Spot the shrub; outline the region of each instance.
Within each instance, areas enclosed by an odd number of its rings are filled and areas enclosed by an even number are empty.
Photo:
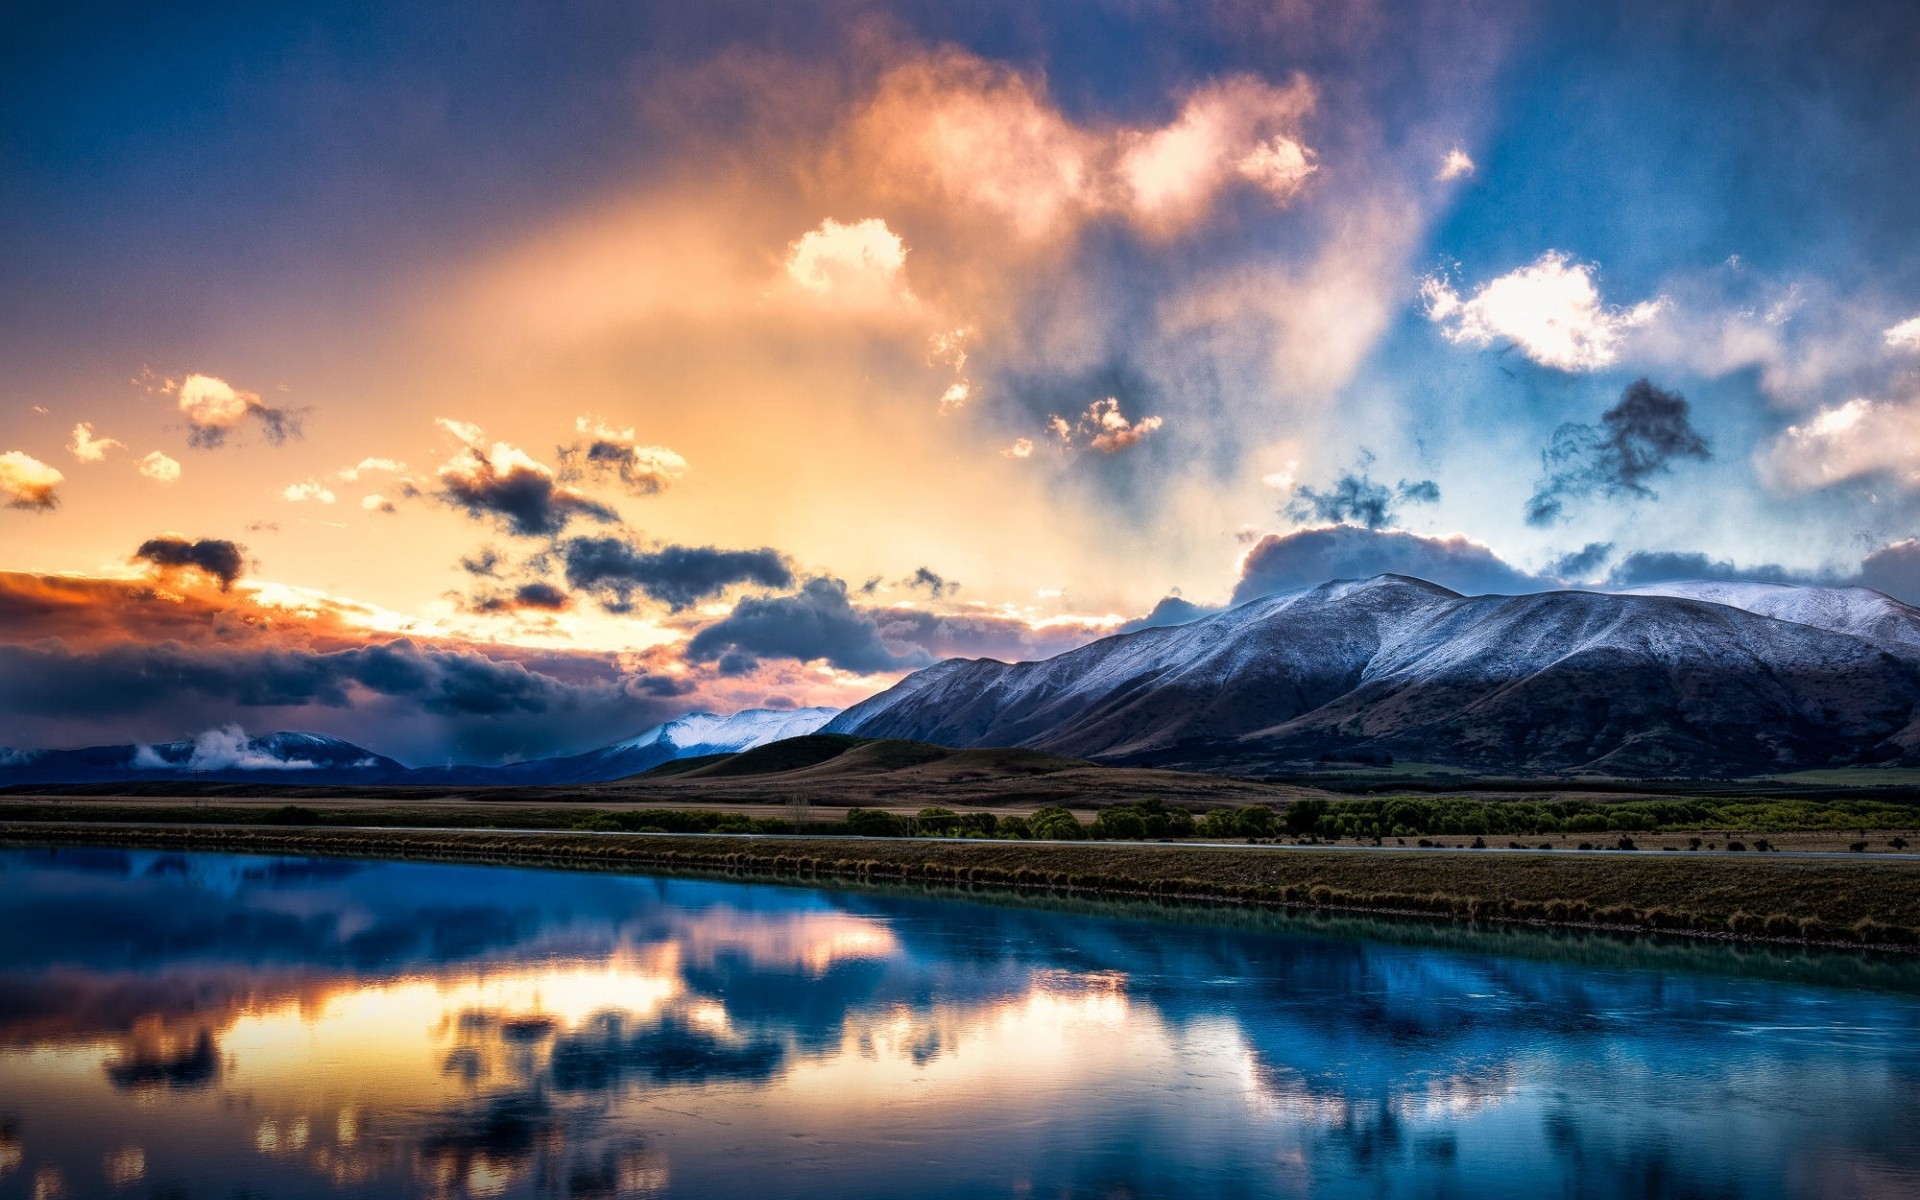
[[[1097,813],[1090,832],[1092,837],[1099,840],[1142,840],[1148,836],[1148,825],[1139,812],[1131,808],[1111,808]]]
[[[1767,916],[1763,926],[1766,936],[1776,938],[1786,938],[1800,936],[1800,923],[1785,913],[1774,913]]]
[[[897,815],[883,810],[856,808],[849,809],[845,823],[848,832],[859,836],[878,837],[907,837],[911,831],[908,821]]]
[[[604,813],[595,813],[578,818],[571,824],[570,828],[577,831],[592,832],[621,832],[624,828],[614,816]]]
[[[1865,853],[1867,849],[1867,842],[1863,841],[1853,841],[1848,848],[1851,853]]]
[[[1331,807],[1328,801],[1313,799],[1293,800],[1285,806],[1283,819],[1286,830],[1295,836],[1315,831],[1321,820],[1329,811]],[[1241,809],[1243,815],[1242,828],[1250,837],[1262,835],[1272,828],[1272,811],[1263,808],[1258,810],[1267,814],[1264,827],[1256,830],[1243,817],[1254,809]]]
[[[276,824],[298,825],[319,824],[319,814],[313,809],[295,805],[287,805],[274,810],[268,817],[269,821]]]
[[[1031,837],[1042,840],[1083,840],[1087,833],[1078,820],[1067,809],[1057,806],[1046,806],[1036,811],[1028,820]]]
[[[953,836],[961,831],[961,818],[957,813],[949,809],[937,807],[922,808],[913,820],[914,832],[927,836]]]
[[[1028,839],[1034,836],[1027,818],[1014,816],[999,819],[995,833],[1000,837],[1014,839]]]
[[[1238,809],[1238,822],[1239,830],[1244,836],[1262,837],[1271,836],[1275,830],[1276,822],[1273,810],[1264,806],[1250,805]],[[1289,813],[1295,805],[1308,804],[1318,804],[1325,805],[1325,801],[1294,801],[1288,807]]]

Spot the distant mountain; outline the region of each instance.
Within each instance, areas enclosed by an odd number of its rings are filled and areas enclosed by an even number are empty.
[[[181,742],[103,746],[64,751],[0,749],[0,785],[112,782],[178,778],[217,782],[265,780],[282,783],[361,783],[392,782],[408,773],[404,764],[337,738],[315,733],[279,732],[250,738],[234,725]]]
[[[726,716],[703,712],[691,713],[656,726],[622,742],[574,756],[535,760],[494,768],[469,768],[462,771],[480,782],[526,784],[602,782],[632,776],[674,760],[743,751],[772,742],[814,733],[840,711],[827,706],[786,710],[748,709]]]
[[[0,749],[0,786],[128,782],[140,780],[299,783],[335,785],[382,784],[540,785],[603,782],[634,775],[675,759],[737,752],[815,731],[840,710],[822,707],[787,710],[751,709],[728,716],[695,712],[651,728],[633,738],[583,754],[494,766],[462,766],[415,769],[337,738],[311,733],[281,732],[250,738],[236,726],[205,732],[189,742],[105,746],[66,751]]]
[[[1872,591],[1682,583],[1628,594],[1576,592],[1468,597],[1417,579],[1382,576],[1283,593],[1188,623],[1114,636],[1040,662],[949,660],[919,672],[829,721],[825,732],[928,741],[953,746],[1019,746],[1097,760],[1247,773],[1295,769],[1328,759],[1451,765],[1488,773],[1740,774],[1920,758],[1920,612]]]

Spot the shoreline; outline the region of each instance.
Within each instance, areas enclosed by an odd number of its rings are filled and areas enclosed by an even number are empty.
[[[1920,863],[1910,859],[1632,855],[1563,857],[1441,850],[1419,853],[1146,843],[1072,843],[777,836],[602,834],[583,832],[207,825],[168,826],[95,822],[0,824],[0,846],[83,846],[341,856],[612,869],[688,870],[811,881],[918,882],[988,888],[1015,894],[1098,897],[1463,923],[1675,936],[1700,940],[1920,954]]]

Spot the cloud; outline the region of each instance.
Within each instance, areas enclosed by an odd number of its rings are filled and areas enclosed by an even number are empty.
[[[114,448],[124,448],[124,443],[112,438],[95,438],[92,423],[83,422],[74,425],[67,449],[81,462],[96,463],[104,460],[107,450]]]
[[[686,645],[686,658],[696,662],[715,662],[722,674],[743,674],[756,668],[762,659],[781,658],[807,663],[821,662],[838,669],[864,675],[879,674],[928,665],[933,657],[915,646],[896,650],[887,645],[874,614],[851,605],[845,582],[831,577],[807,579],[793,595],[742,598],[729,615],[697,632]]]
[[[1324,523],[1354,523],[1369,529],[1378,529],[1393,523],[1397,515],[1396,503],[1436,503],[1441,496],[1437,483],[1431,480],[1402,480],[1394,487],[1373,480],[1365,471],[1374,459],[1366,452],[1358,469],[1342,473],[1330,489],[1320,491],[1308,486],[1296,486],[1286,512],[1296,519],[1314,519]]]
[[[971,385],[967,380],[958,380],[948,386],[939,399],[938,413],[943,416],[950,415],[965,407],[970,397]]]
[[[1009,446],[999,452],[1001,456],[1016,459],[1027,459],[1033,454],[1034,444],[1031,439],[1023,437],[1017,439]]]
[[[1868,475],[1888,474],[1909,485],[1920,483],[1920,467],[1915,448],[1920,445],[1920,403],[1871,400],[1857,397],[1838,406],[1821,410],[1808,420],[1788,427],[1760,457],[1759,465],[1763,478],[1778,489],[1813,490]]]
[[[1628,554],[1610,571],[1606,582],[1609,587],[1627,587],[1645,584],[1685,581],[1738,581],[1805,584],[1817,581],[1776,565],[1768,564],[1742,568],[1727,560],[1716,560],[1701,552],[1641,551]]]
[[[284,500],[292,502],[300,502],[311,501],[331,506],[337,502],[336,494],[318,483],[311,481],[289,485],[282,490],[281,495]]]
[[[438,469],[439,498],[474,518],[498,520],[510,534],[529,537],[558,535],[576,515],[602,522],[617,522],[619,516],[610,508],[558,483],[554,471],[508,443],[486,443],[483,432],[472,424],[443,418],[438,422],[464,443],[462,450]]]
[[[1853,581],[1862,586],[1873,588],[1909,603],[1920,603],[1920,539],[1905,539],[1876,550],[1865,558]]]
[[[587,441],[561,449],[561,479],[572,480],[587,477],[615,477],[635,495],[648,496],[657,494],[685,475],[689,468],[685,457],[661,445],[638,445],[633,428],[620,429],[609,426],[599,419],[582,416],[576,420],[576,432],[587,436]]]
[[[56,508],[59,503],[57,488],[65,479],[60,471],[21,451],[0,452],[0,496],[9,508],[46,512]]]
[[[1057,414],[1049,417],[1046,427],[1066,444],[1073,444],[1078,438],[1090,449],[1111,455],[1132,447],[1164,425],[1160,416],[1149,416],[1131,421],[1121,412],[1117,398],[1108,397],[1094,401],[1072,424]],[[1009,456],[1025,458],[1031,453],[1031,442],[1020,438]],[[1018,449],[1023,442],[1028,446],[1024,452]]]
[[[1178,113],[1165,126],[1092,126],[1075,123],[1050,102],[1042,82],[960,51],[952,50],[908,62],[889,71],[851,126],[845,158],[862,164],[898,195],[940,199],[956,210],[998,221],[1024,242],[1044,242],[1072,235],[1088,221],[1111,216],[1163,237],[1204,217],[1220,195],[1236,185],[1264,192],[1276,205],[1290,203],[1315,169],[1315,152],[1300,140],[1299,126],[1316,105],[1315,88],[1302,76],[1280,87],[1247,75],[1231,75],[1202,85],[1182,97]]]
[[[493,715],[543,711],[566,702],[569,687],[563,681],[472,652],[425,647],[403,638],[336,650],[244,649],[117,643],[83,654],[58,644],[0,645],[0,712],[38,711],[47,715],[125,714],[151,706],[192,700],[209,700],[242,707],[352,707],[355,690],[407,700],[436,715]]]
[[[1661,297],[1626,308],[1603,305],[1592,265],[1573,262],[1565,253],[1551,249],[1535,262],[1485,284],[1470,297],[1463,299],[1443,277],[1429,276],[1420,288],[1427,316],[1442,328],[1443,335],[1455,344],[1489,346],[1497,342],[1511,342],[1531,361],[1566,372],[1594,371],[1616,363],[1625,333],[1652,321],[1667,303]]]
[[[572,606],[573,598],[565,591],[545,581],[536,581],[521,585],[509,593],[484,597],[476,600],[469,606],[475,612],[496,613],[532,610],[547,612],[565,611]]]
[[[163,484],[172,484],[180,479],[182,472],[181,463],[160,451],[153,451],[140,460],[138,468],[140,474],[152,481]]]
[[[1573,581],[1589,580],[1611,557],[1616,546],[1610,542],[1590,542],[1579,550],[1570,552],[1559,557],[1549,566],[1547,574],[1566,580]]]
[[[132,764],[136,769],[158,769],[196,771],[259,770],[311,770],[318,765],[310,760],[282,757],[255,743],[238,723],[229,723],[217,729],[208,730],[194,736],[189,757],[182,763],[162,758],[150,745],[138,745]]]
[[[669,545],[645,551],[617,537],[574,537],[557,546],[568,588],[593,593],[608,612],[630,611],[636,592],[679,611],[723,594],[729,587],[750,584],[768,588],[793,586],[794,576],[785,558],[773,549],[739,550]]]
[[[348,482],[357,482],[363,474],[374,472],[396,473],[405,469],[405,463],[393,459],[369,456],[364,458],[353,466],[341,470],[336,474],[340,480]]]
[[[245,567],[244,547],[225,539],[207,539],[191,540],[170,533],[143,542],[133,555],[133,559],[150,563],[164,571],[194,569],[217,581],[222,591],[228,591]]]
[[[1314,92],[1303,80],[1287,88],[1276,88],[1249,76],[1237,75],[1206,85],[1187,96],[1174,122],[1156,130],[1123,130],[1117,136],[1120,152],[1116,171],[1122,188],[1115,200],[1125,213],[1147,229],[1164,232],[1183,228],[1203,215],[1217,194],[1236,181],[1251,183],[1281,205],[1293,199],[1316,169],[1314,152],[1289,133],[1314,105]]]
[[[498,550],[492,547],[484,547],[473,556],[463,556],[459,561],[459,565],[470,574],[483,577],[492,577],[497,575],[500,566],[504,560]]]
[[[1435,177],[1437,182],[1448,182],[1476,174],[1477,166],[1464,150],[1456,145],[1447,152]]]
[[[1884,331],[1884,343],[1890,348],[1903,351],[1920,351],[1920,316],[1916,316],[1900,322]]]
[[[1654,497],[1646,480],[1668,471],[1675,459],[1711,459],[1709,444],[1690,423],[1690,405],[1680,394],[1665,391],[1643,378],[1628,385],[1615,405],[1603,413],[1599,425],[1562,424],[1541,456],[1545,473],[1526,505],[1527,523],[1543,527],[1561,518],[1567,501],[1596,495]]]
[[[901,586],[912,588],[925,587],[932,598],[940,599],[960,589],[960,583],[949,580],[925,566],[918,567],[913,575],[901,581]]]
[[[177,385],[167,382],[162,389],[177,392],[177,406],[189,423],[189,444],[202,448],[220,447],[232,431],[246,420],[256,421],[269,442],[276,445],[301,435],[300,414],[293,410],[267,406],[256,393],[237,389],[218,377],[197,373],[189,375]]]
[[[1115,633],[1129,633],[1141,630],[1181,625],[1218,613],[1221,609],[1197,605],[1181,597],[1169,595],[1160,600],[1146,616],[1129,621],[1119,627]]]
[[[914,299],[903,281],[907,247],[881,218],[867,218],[844,224],[830,217],[790,244],[784,267],[791,280],[807,293],[845,305],[882,307]]]
[[[1534,576],[1503,561],[1487,547],[1459,535],[1438,539],[1397,531],[1374,530],[1354,525],[1338,525],[1264,537],[1247,554],[1230,603],[1237,605],[1256,598],[1339,579],[1362,579],[1385,573],[1415,576],[1466,594],[1537,592],[1557,586],[1558,581]]]
[[[362,497],[361,506],[364,511],[391,515],[397,512],[395,504],[381,493],[371,493]]]

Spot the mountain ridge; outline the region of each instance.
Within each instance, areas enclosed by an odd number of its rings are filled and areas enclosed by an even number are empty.
[[[1788,593],[1722,591],[1717,601],[1687,595],[1574,591],[1469,597],[1411,577],[1385,575],[1283,592],[1190,623],[1120,634],[1033,664],[950,659],[844,711],[824,731],[974,746],[1021,746],[1108,762],[1260,773],[1327,755],[1398,759],[1496,772],[1723,775],[1912,759],[1920,741],[1920,632],[1908,652],[1907,631],[1920,629],[1920,613],[1868,589],[1788,589]],[[1727,598],[1794,614],[1794,621],[1725,603]]]

